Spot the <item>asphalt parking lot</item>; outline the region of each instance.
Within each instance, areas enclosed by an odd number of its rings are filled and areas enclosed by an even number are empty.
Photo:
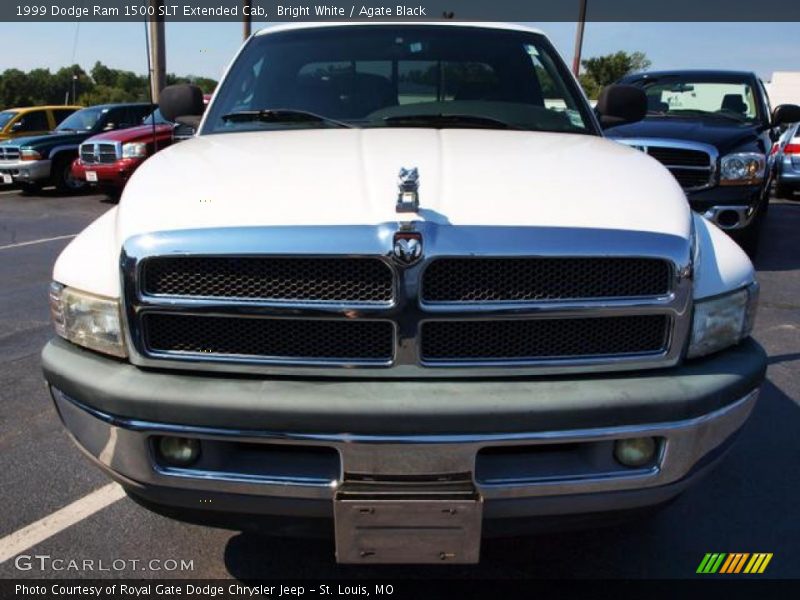
[[[107,571],[61,571],[17,568],[13,559],[0,564],[0,577],[164,577],[219,578],[454,577],[691,577],[705,552],[774,552],[766,576],[800,578],[800,479],[797,475],[800,453],[800,202],[773,201],[757,266],[762,287],[761,303],[755,336],[770,355],[769,375],[756,411],[733,450],[717,470],[654,517],[609,528],[506,540],[485,540],[480,566],[357,568],[335,565],[332,540],[263,537],[179,523],[152,514],[125,497],[26,550],[24,554],[83,561],[139,560],[138,567]],[[53,192],[30,198],[10,190],[0,191],[0,466],[3,506],[0,516],[0,539],[107,485],[109,481],[78,452],[62,428],[42,382],[39,353],[51,333],[46,295],[54,259],[76,233],[112,206],[101,196],[56,197]],[[155,559],[192,561],[192,570],[179,571],[155,570],[144,565]]]

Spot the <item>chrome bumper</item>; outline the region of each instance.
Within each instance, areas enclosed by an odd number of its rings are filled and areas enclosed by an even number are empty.
[[[332,501],[343,483],[353,477],[372,480],[438,477],[447,474],[467,474],[484,501],[638,490],[671,484],[685,478],[705,457],[716,450],[744,424],[757,401],[758,389],[715,411],[687,420],[615,427],[546,431],[532,433],[409,435],[318,434],[205,428],[118,418],[83,405],[50,386],[59,415],[79,447],[110,474],[130,487],[155,487],[203,493],[217,493],[282,498]],[[153,436],[170,435],[196,438],[213,447],[217,457],[214,468],[177,468],[159,464],[154,451]],[[287,452],[309,448],[328,451],[329,462],[316,464],[306,456],[295,462],[291,455],[272,466],[264,463],[261,472],[238,470],[235,461],[224,461],[224,450],[240,443]],[[626,468],[614,462],[612,448],[615,440],[647,436],[660,438],[660,450],[654,463],[644,468]],[[510,457],[492,459],[492,451],[503,448],[512,451]],[[546,446],[551,452],[536,454]],[[577,460],[582,451],[585,460]]]
[[[51,168],[51,162],[48,158],[43,160],[29,161],[0,162],[0,173],[5,173],[11,175],[15,181],[24,183],[42,180],[50,178]]]

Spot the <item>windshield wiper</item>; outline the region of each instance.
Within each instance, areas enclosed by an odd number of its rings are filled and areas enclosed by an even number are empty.
[[[307,111],[292,109],[261,109],[257,110],[246,110],[233,112],[222,116],[222,120],[233,122],[249,122],[256,121],[274,123],[323,123],[333,125],[338,127],[351,128],[352,126],[346,123],[332,119]]]
[[[462,126],[479,128],[506,129],[522,130],[522,128],[507,122],[491,117],[463,114],[446,114],[439,113],[435,114],[419,114],[388,116],[382,119],[388,125],[406,125],[425,127],[425,126],[456,127]]]

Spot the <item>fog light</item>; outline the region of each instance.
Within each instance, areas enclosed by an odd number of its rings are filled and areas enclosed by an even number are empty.
[[[656,439],[651,437],[645,437],[641,438],[632,438],[617,440],[614,449],[614,455],[617,461],[621,464],[628,467],[640,467],[652,462],[655,457],[657,446]]]
[[[177,466],[187,466],[196,461],[200,453],[200,444],[198,440],[186,438],[172,437],[161,437],[158,442],[158,451],[161,457],[168,463]]]

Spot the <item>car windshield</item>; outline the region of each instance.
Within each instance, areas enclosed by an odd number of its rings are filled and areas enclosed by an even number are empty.
[[[109,110],[107,109],[98,108],[88,108],[77,111],[69,116],[57,126],[56,131],[92,131],[95,126],[103,115]]]
[[[156,125],[167,124],[173,124],[165,118],[164,118],[159,108],[155,110],[155,111],[143,119],[142,122],[143,125],[152,125],[154,120]]]
[[[759,119],[759,111],[754,88],[749,82],[732,80],[728,82],[695,80],[691,78],[669,76],[644,80],[637,82],[644,90],[647,96],[649,117],[684,117],[715,118],[743,122],[751,122]]]
[[[5,128],[11,120],[18,114],[14,111],[2,111],[0,114],[0,130]]]
[[[221,87],[207,117],[203,133],[285,129],[341,127],[434,127],[513,129],[562,132],[595,133],[588,107],[568,72],[544,36],[529,32],[471,27],[382,25],[301,29],[255,36],[243,50]]]

